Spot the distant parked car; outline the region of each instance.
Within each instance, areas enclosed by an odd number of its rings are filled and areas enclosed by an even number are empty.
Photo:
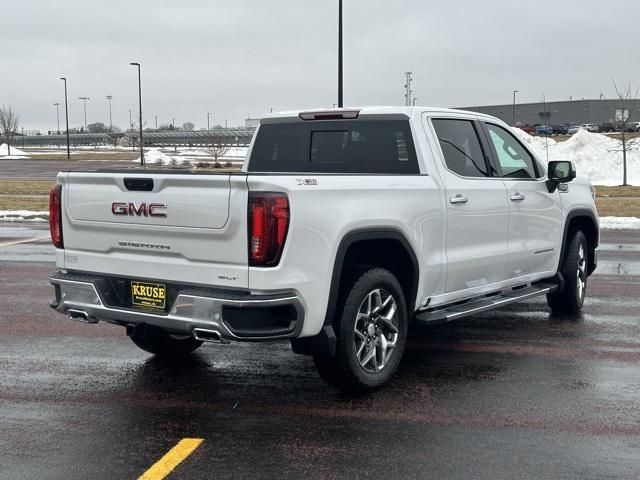
[[[536,127],[535,132],[538,135],[552,135],[553,133],[553,129],[551,126],[541,125]]]
[[[573,125],[569,127],[568,126],[567,133],[570,135],[572,135],[583,129],[583,127],[578,125]]]
[[[607,133],[614,132],[615,130],[615,126],[611,123],[603,123],[599,125],[599,131],[602,132]]]
[[[568,127],[564,125],[553,125],[552,127],[551,125],[552,131],[553,135],[566,135],[567,133]]]
[[[590,123],[586,123],[588,124],[582,124],[581,127],[586,130],[593,133],[599,132],[599,126],[596,124]]]
[[[635,132],[639,132],[640,130],[640,121],[635,121],[637,122],[630,122],[628,125],[630,128],[631,126],[630,131]]]
[[[517,127],[529,134],[533,134],[535,133],[535,129],[533,126],[526,124],[518,124]]]

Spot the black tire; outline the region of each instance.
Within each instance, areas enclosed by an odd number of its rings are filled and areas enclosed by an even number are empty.
[[[576,314],[580,312],[584,303],[588,277],[588,248],[586,238],[581,230],[574,230],[568,238],[565,250],[565,255],[561,265],[560,272],[564,279],[564,288],[547,295],[547,302],[553,313],[558,314]]]
[[[178,357],[187,355],[191,353],[201,346],[203,342],[190,337],[182,338],[175,338],[166,332],[158,328],[147,326],[142,334],[134,335],[130,337],[134,344],[145,351],[163,357]]]
[[[337,341],[335,355],[330,357],[322,356],[315,356],[314,361],[319,374],[324,380],[346,392],[355,394],[378,388],[385,384],[396,371],[405,348],[408,322],[406,302],[402,288],[393,274],[383,268],[374,268],[366,271],[356,278],[354,282],[347,283],[340,293],[337,308],[338,316],[334,324]],[[363,363],[373,350],[374,357]],[[395,304],[395,315],[390,313]],[[359,330],[356,334],[356,324]],[[378,306],[368,307],[374,304]],[[362,313],[368,310],[368,314]]]

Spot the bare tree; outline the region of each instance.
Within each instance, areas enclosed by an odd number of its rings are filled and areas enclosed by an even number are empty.
[[[229,149],[229,145],[225,142],[224,137],[220,136],[210,136],[207,146],[203,149],[213,157],[216,162],[219,158],[223,157],[228,153]]]
[[[17,131],[19,122],[19,116],[12,110],[10,106],[5,108],[4,104],[0,109],[0,130],[4,135],[6,139],[8,154],[9,156],[11,154],[10,149],[11,140],[15,135]]]
[[[193,123],[191,122],[184,122],[182,126],[184,131],[193,131],[195,127]]]
[[[631,143],[626,135],[628,127],[633,117],[632,103],[637,99],[638,93],[637,87],[634,93],[632,89],[630,82],[625,86],[620,89],[612,76],[613,85],[615,89],[618,102],[618,107],[615,113],[615,123],[621,134],[623,161],[623,186],[628,186],[627,175],[627,153],[630,149],[634,149],[637,147],[635,143]]]

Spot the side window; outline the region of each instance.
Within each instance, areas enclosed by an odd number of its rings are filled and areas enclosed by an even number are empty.
[[[504,178],[518,178],[533,179],[537,177],[537,171],[535,165],[535,161],[531,155],[510,132],[499,126],[493,124],[485,123],[489,139],[495,150],[498,165],[499,175]]]
[[[433,123],[444,157],[448,169],[457,174],[466,177],[490,177],[491,175],[473,122],[469,120],[447,119],[432,119]]]

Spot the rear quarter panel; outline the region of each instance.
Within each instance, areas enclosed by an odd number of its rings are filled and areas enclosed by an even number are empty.
[[[422,298],[424,290],[432,290],[441,277],[444,262],[442,238],[443,219],[440,193],[432,178],[426,175],[347,175],[313,174],[282,175],[250,174],[248,180],[249,191],[285,192],[289,197],[291,221],[285,248],[279,266],[272,268],[249,268],[249,286],[253,292],[281,290],[297,291],[303,299],[307,315],[301,336],[315,335],[321,330],[326,313],[334,264],[340,242],[349,232],[365,228],[393,228],[401,232],[412,247],[420,265],[420,282],[418,288],[418,298]]]

